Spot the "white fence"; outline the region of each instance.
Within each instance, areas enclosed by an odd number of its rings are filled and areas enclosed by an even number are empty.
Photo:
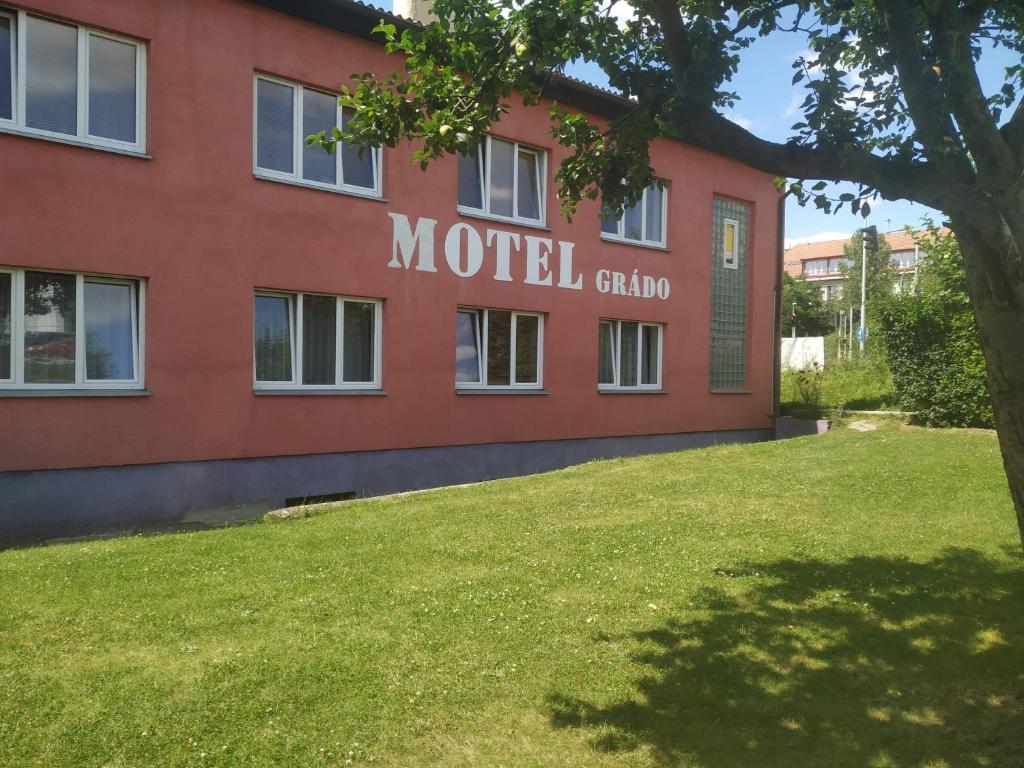
[[[781,345],[781,366],[783,370],[792,369],[807,369],[816,365],[820,368],[824,367],[825,360],[824,337],[783,337]]]

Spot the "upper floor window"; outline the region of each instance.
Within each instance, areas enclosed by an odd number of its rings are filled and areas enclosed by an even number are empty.
[[[613,320],[600,320],[599,325],[599,368],[598,383],[599,389],[659,389],[661,385],[662,357],[662,328],[660,324]]]
[[[803,274],[815,276],[818,275],[839,274],[844,267],[850,267],[852,264],[851,260],[844,258],[819,258],[807,260],[803,263]]]
[[[255,78],[255,171],[259,176],[298,182],[306,185],[374,196],[380,196],[380,151],[339,142],[334,153],[330,155],[318,145],[306,146],[305,137],[324,131],[329,136],[335,128],[345,128],[351,112],[340,107],[337,95],[261,75]]]
[[[911,250],[905,251],[895,251],[891,253],[891,262],[893,267],[901,269],[907,269],[916,266],[916,256],[915,251]]]
[[[602,215],[601,222],[602,239],[625,241],[656,247],[665,247],[666,209],[667,189],[654,184],[644,190],[641,200],[634,205],[625,209],[622,215],[617,218],[606,212]]]
[[[0,11],[0,126],[35,135],[82,142],[98,146],[144,152],[145,74],[145,46],[138,41],[17,11]]]
[[[456,315],[456,388],[494,387],[540,389],[542,380],[543,319],[540,314],[491,309],[460,308]]]
[[[297,293],[259,292],[254,297],[254,378],[256,389],[321,388],[369,389],[380,387],[380,346],[381,304],[380,300]]]
[[[458,206],[460,211],[479,214],[532,224],[543,224],[545,215],[545,156],[542,151],[519,144],[487,136],[471,154],[458,156]]]
[[[134,279],[29,270],[8,270],[0,268],[0,388],[141,388],[144,282]]]

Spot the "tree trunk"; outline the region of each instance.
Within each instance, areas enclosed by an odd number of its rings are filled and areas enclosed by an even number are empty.
[[[1002,218],[1001,237],[985,237],[979,228],[959,217],[953,217],[952,226],[964,256],[969,288],[981,341],[987,364],[988,384],[1003,462],[1016,514],[1021,541],[1024,547],[1024,271],[1019,244],[1024,246],[1024,239],[1014,237]]]

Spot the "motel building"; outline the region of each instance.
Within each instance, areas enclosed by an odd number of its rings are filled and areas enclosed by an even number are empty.
[[[0,0],[0,170],[4,183],[0,284],[0,539],[61,536],[242,517],[310,499],[337,499],[532,473],[592,459],[772,438],[775,412],[776,295],[781,269],[779,194],[770,175],[674,140],[658,140],[651,148],[653,166],[662,182],[618,220],[602,220],[598,203],[585,200],[571,224],[559,215],[553,175],[565,152],[552,140],[547,110],[552,100],[601,122],[622,114],[629,101],[570,79],[556,79],[534,109],[518,102],[471,157],[446,157],[424,172],[412,163],[410,146],[365,153],[344,146],[334,157],[304,145],[303,137],[345,121],[334,94],[353,71],[387,73],[401,66],[370,32],[379,21],[410,22],[351,0]]]

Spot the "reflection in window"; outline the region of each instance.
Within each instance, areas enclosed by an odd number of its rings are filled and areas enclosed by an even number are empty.
[[[658,324],[615,320],[601,320],[599,324],[598,381],[599,389],[656,389],[661,387],[662,349],[662,326]]]
[[[52,132],[70,135],[77,135],[78,41],[77,27],[28,16],[27,23],[25,96],[26,124],[30,127]]]
[[[12,275],[8,273],[0,273],[0,380],[11,379],[13,370],[12,357],[12,346],[11,342],[12,336]]]
[[[455,376],[456,386],[511,387],[527,387],[538,388],[540,384],[543,321],[540,315],[493,309],[459,309],[456,314],[456,357]]]
[[[541,152],[513,142],[488,137],[468,155],[460,155],[458,163],[458,201],[460,208],[506,218],[537,222],[543,221],[543,177],[544,169]]]
[[[348,189],[361,192],[375,192],[378,187],[379,150],[357,147],[343,141],[337,144],[333,153],[329,154],[318,144],[306,145],[306,137],[323,132],[329,137],[339,125],[346,126],[352,114],[340,108],[336,95],[260,76],[256,80],[256,169],[284,178],[289,178],[337,189]],[[294,124],[297,109],[301,120],[301,129],[297,132]]]
[[[132,143],[136,143],[137,109],[137,46],[127,43],[91,34],[89,38],[88,135]]]
[[[256,384],[272,387],[368,388],[379,386],[378,316],[380,301],[352,299],[313,294],[258,293],[255,298],[254,351]],[[296,355],[293,350],[295,324],[292,318],[301,317],[300,354]]]
[[[640,200],[635,204],[624,209],[622,216],[617,218],[606,209],[601,215],[601,230],[603,234],[612,238],[626,240],[651,245],[661,246],[665,245],[664,228],[666,190],[654,184],[645,189]]]
[[[85,304],[86,376],[87,380],[131,380],[135,379],[134,360],[134,316],[135,308],[134,285],[122,282],[102,282],[86,280],[84,296]]]

